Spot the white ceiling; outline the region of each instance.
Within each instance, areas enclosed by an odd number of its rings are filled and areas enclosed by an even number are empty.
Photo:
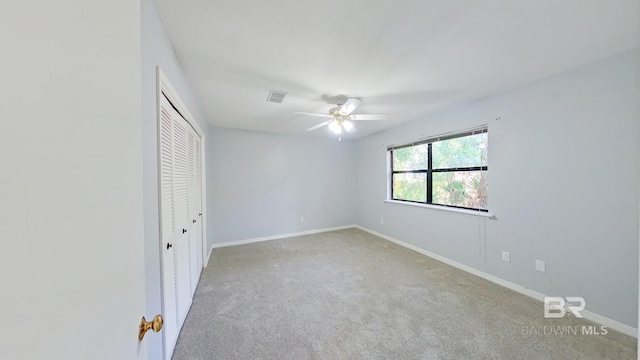
[[[180,60],[203,106],[210,123],[215,126],[293,134],[310,134],[304,130],[320,122],[321,118],[294,115],[294,111],[327,113],[332,106],[326,99],[340,94],[360,98],[363,103],[354,113],[389,113],[389,120],[356,122],[357,132],[345,137],[358,138],[408,121],[426,117],[429,112],[489,95],[633,48],[638,46],[640,4],[639,0],[388,0],[287,0],[251,1],[155,0],[157,9]],[[268,92],[273,89],[288,92],[282,104],[266,102]],[[311,135],[334,136],[324,127]]]

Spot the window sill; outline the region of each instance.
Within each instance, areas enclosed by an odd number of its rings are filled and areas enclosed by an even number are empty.
[[[489,212],[483,212],[471,210],[454,208],[447,207],[434,205],[408,202],[393,200],[384,200],[385,203],[395,204],[416,207],[445,212],[461,215],[496,220],[495,215]]]

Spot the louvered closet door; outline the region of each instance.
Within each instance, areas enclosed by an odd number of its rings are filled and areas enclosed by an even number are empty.
[[[201,247],[202,231],[201,204],[201,187],[200,142],[200,136],[191,128],[188,135],[189,183],[189,212],[191,219],[191,226],[189,232],[189,245],[191,265],[190,268],[191,294],[194,295],[202,267],[201,256],[199,256]]]
[[[197,133],[163,95],[161,99],[160,142],[160,176],[163,295],[163,310],[165,318],[165,352],[167,359],[171,358],[177,337],[191,305],[202,267],[202,170],[201,139]]]
[[[174,230],[173,199],[173,180],[174,176],[173,159],[173,130],[172,107],[166,98],[162,97],[161,102],[159,132],[160,181],[161,233],[162,268],[163,302],[163,315],[164,319],[163,334],[166,354],[172,353],[179,330],[177,301],[175,249],[174,245],[178,237]]]
[[[192,228],[189,232],[189,239],[191,266],[191,289],[192,295],[195,294],[196,289],[202,270],[202,252],[203,230],[202,203],[202,142],[200,136],[191,128],[189,139],[189,170],[190,174],[189,189],[189,211],[191,215]]]
[[[179,236],[175,244],[177,300],[179,324],[181,325],[186,316],[192,301],[191,293],[190,264],[190,251],[188,230],[190,229],[189,204],[189,183],[188,178],[189,168],[188,137],[190,126],[175,109],[171,109],[172,113],[173,127],[173,164],[174,168],[173,187],[173,208],[174,230]]]
[[[202,179],[203,181],[202,172],[203,169],[202,164],[202,143],[201,139],[198,135],[196,138],[196,148],[195,152],[196,160],[196,185],[195,189],[196,195],[196,211],[198,214],[198,227],[196,233],[198,237],[196,244],[197,245],[196,254],[196,266],[197,272],[196,276],[198,280],[203,268],[203,246],[204,236],[203,225],[204,219],[202,215],[202,197],[203,193],[202,188]]]

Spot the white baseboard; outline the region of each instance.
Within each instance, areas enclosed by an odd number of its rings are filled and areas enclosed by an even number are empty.
[[[543,301],[545,295],[520,285],[515,284],[495,276],[488,274],[466,265],[457,262],[407,243],[389,236],[355,224],[355,227],[389,241],[454,267],[504,287],[530,297],[539,301]],[[585,319],[592,321],[635,338],[638,338],[638,329],[592,312],[585,310],[581,312]]]
[[[232,246],[240,245],[273,240],[292,237],[306,235],[315,234],[325,232],[340,230],[357,227],[357,226],[353,224],[349,225],[335,227],[310,230],[299,232],[282,234],[264,237],[253,238],[249,239],[226,242],[221,243],[213,244],[211,249]]]

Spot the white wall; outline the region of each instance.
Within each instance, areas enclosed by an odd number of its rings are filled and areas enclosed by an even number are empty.
[[[333,138],[313,138],[219,128],[211,128],[211,150],[207,153],[210,172],[208,190],[213,201],[209,209],[213,217],[211,229],[213,243],[217,243],[353,224],[355,220],[355,179],[354,142],[346,140],[340,141]],[[304,222],[300,222],[300,216],[304,216]]]
[[[149,315],[161,313],[160,249],[159,236],[158,208],[157,127],[156,90],[156,66],[160,66],[174,88],[204,132],[208,142],[208,133],[209,127],[201,107],[180,65],[160,19],[151,0],[142,0],[141,34],[142,80],[142,137],[143,161],[145,256],[147,310]],[[162,347],[161,336],[150,336],[144,340],[148,343],[149,359],[162,359]]]
[[[639,122],[637,73],[638,52],[628,52],[465,105],[427,116],[421,120],[358,140],[356,146],[358,196],[357,201],[358,224],[474,268],[550,296],[584,296],[588,310],[637,328],[638,314],[638,261],[639,215],[638,202]],[[486,234],[482,231],[483,220],[431,210],[386,203],[386,170],[385,145],[470,127],[485,123],[489,124],[489,207],[498,219],[486,221]],[[546,260],[547,272],[541,273],[534,270],[534,259]],[[511,263],[502,262],[499,255],[503,250],[511,252]],[[486,235],[486,251],[482,241]]]
[[[2,229],[0,259],[1,308],[0,359],[123,359],[146,358],[144,350],[138,348],[136,329],[144,310],[142,198],[140,94],[140,5],[137,0],[94,2],[72,0],[63,2],[22,2],[4,3],[0,18],[0,77],[2,84],[0,91],[0,225]]]

